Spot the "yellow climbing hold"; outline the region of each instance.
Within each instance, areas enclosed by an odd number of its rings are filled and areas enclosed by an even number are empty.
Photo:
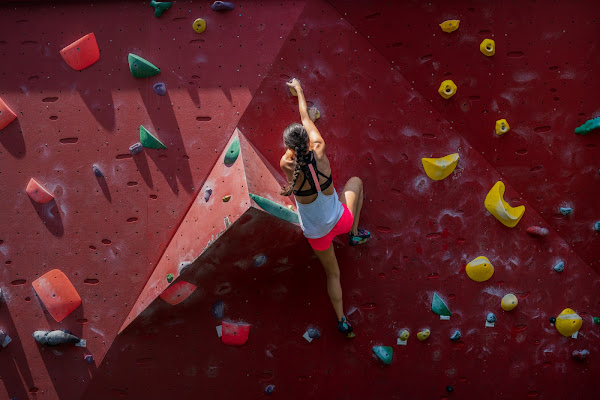
[[[485,208],[503,224],[508,227],[512,227],[516,226],[524,214],[525,206],[511,207],[503,198],[505,190],[504,182],[498,181],[487,194],[484,202]]]
[[[567,308],[560,313],[556,319],[555,326],[559,333],[566,337],[570,337],[579,330],[582,326],[582,319],[573,309]]]
[[[496,121],[495,130],[496,134],[498,135],[502,135],[510,130],[510,127],[506,119],[501,119]]]
[[[291,205],[289,205],[286,207],[292,211],[295,211],[295,207],[294,206],[290,204]]]
[[[223,197],[222,200],[223,202],[227,202],[231,199],[231,195],[227,195]]]
[[[425,341],[430,335],[430,331],[427,329],[424,330],[417,333],[417,337],[419,341]]]
[[[457,90],[457,86],[455,84],[452,80],[446,80],[441,83],[441,84],[438,90],[439,94],[445,99],[449,99],[451,97],[455,94]]]
[[[469,278],[477,282],[483,282],[491,278],[494,273],[494,269],[493,266],[488,259],[484,256],[480,256],[469,262],[466,266],[466,272]]]
[[[459,158],[459,153],[455,153],[439,158],[422,158],[422,163],[425,171],[428,177],[434,180],[441,180],[449,176],[454,170],[458,162]]]
[[[460,20],[447,20],[440,24],[439,25],[444,32],[450,33],[458,29],[459,28]]]
[[[200,17],[193,22],[193,30],[197,33],[203,33],[206,28],[206,21]]]
[[[400,333],[399,338],[403,341],[407,341],[410,335],[409,331],[407,329],[403,329]]]
[[[480,50],[484,55],[489,56],[493,56],[495,53],[495,41],[491,39],[485,39],[481,42],[480,46]]]
[[[514,294],[508,294],[503,297],[501,301],[501,305],[502,309],[506,311],[510,311],[516,307],[518,303],[518,300]]]

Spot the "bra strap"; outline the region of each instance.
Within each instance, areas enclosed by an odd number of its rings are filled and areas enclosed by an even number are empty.
[[[321,192],[321,186],[320,186],[318,178],[316,174],[313,166],[311,162],[308,166],[310,170],[312,177],[318,192]]]

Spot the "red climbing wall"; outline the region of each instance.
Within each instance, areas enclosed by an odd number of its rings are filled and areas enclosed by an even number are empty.
[[[442,1],[385,3],[311,0],[304,2],[240,1],[232,12],[211,12],[209,2],[177,2],[158,19],[147,2],[77,2],[0,4],[0,96],[18,117],[0,132],[0,169],[2,224],[0,231],[0,328],[14,340],[0,352],[0,398],[88,399],[265,396],[264,388],[272,383],[279,398],[591,398],[598,369],[600,327],[590,321],[600,315],[599,236],[591,227],[600,217],[597,156],[600,132],[584,137],[573,134],[573,128],[600,113],[594,101],[600,85],[591,77],[600,65],[596,42],[598,5],[593,1],[551,3]],[[364,178],[365,202],[361,224],[375,236],[367,244],[350,249],[344,236],[336,244],[346,308],[358,336],[349,341],[336,332],[322,269],[305,242],[274,217],[262,213],[243,229],[229,229],[212,253],[219,265],[199,265],[186,279],[199,287],[175,307],[159,299],[116,336],[236,128],[276,167],[282,152],[281,131],[298,117],[297,104],[283,83],[292,75],[301,79],[307,99],[322,112],[317,125],[326,139],[337,190],[353,174]],[[54,320],[35,293],[32,282],[53,268],[65,272],[83,303],[60,323]],[[498,179],[507,184],[506,201],[526,207],[525,216],[514,229],[504,227],[482,207],[485,195]],[[94,31],[100,50],[100,60],[82,72],[71,69],[60,56],[60,49]],[[210,310],[221,299],[226,320],[251,323],[249,341],[241,347],[224,346],[214,328],[221,323]],[[55,348],[39,346],[30,334],[39,329],[67,329],[87,340],[87,349],[66,345]],[[457,169],[444,181],[431,181],[421,168],[421,157],[439,157],[456,152],[461,154]],[[574,308],[585,321],[577,339],[563,338],[547,320],[567,307]],[[496,267],[493,278],[480,284],[466,277],[464,264],[483,254]],[[162,69],[156,77],[135,80],[128,70],[127,53],[139,54]],[[169,148],[130,155],[127,148],[139,140],[139,125],[144,125]],[[24,190],[33,177],[56,198],[43,206],[31,201]],[[448,322],[429,311],[434,291],[446,301],[453,314]],[[371,353],[374,344],[394,347],[392,365],[384,366]],[[459,87],[456,96],[444,101],[436,91],[443,79],[453,79]],[[479,42],[488,36],[496,40],[496,55],[490,59],[479,52]],[[520,302],[512,312],[501,311],[499,298],[512,291]],[[458,31],[446,35],[437,25],[448,18],[462,20]],[[549,237],[530,238],[524,230],[533,224],[550,228]],[[494,122],[506,117],[512,130],[500,138],[493,133]],[[397,333],[405,327],[412,333],[407,346],[395,346]],[[301,336],[309,326],[320,329],[322,337],[309,343]],[[573,361],[571,351],[587,348],[592,354],[585,363]],[[198,16],[207,20],[207,31],[197,35],[190,26]],[[151,88],[155,82],[165,82],[168,95],[160,98]],[[499,317],[494,328],[483,327],[488,311]],[[416,333],[425,327],[432,331],[427,342],[416,341]],[[573,206],[572,216],[558,216],[558,206]],[[260,253],[268,255],[264,265],[248,267]],[[463,334],[459,343],[448,340],[456,328]],[[94,177],[91,164],[97,164],[106,178]],[[551,269],[561,259],[566,270],[559,274]],[[86,353],[95,356],[93,365],[82,361]]]

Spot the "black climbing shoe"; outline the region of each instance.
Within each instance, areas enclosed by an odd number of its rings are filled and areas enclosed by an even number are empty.
[[[361,229],[358,229],[357,236],[353,235],[352,231],[349,232],[349,242],[350,246],[355,246],[358,244],[362,244],[367,241],[370,237],[371,235],[369,231]]]
[[[338,331],[350,338],[354,337],[355,335],[353,332],[353,328],[349,323],[345,317],[343,317],[342,320],[338,321]]]

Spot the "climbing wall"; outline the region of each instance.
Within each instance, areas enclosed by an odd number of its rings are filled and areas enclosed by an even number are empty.
[[[93,399],[267,396],[265,389],[275,386],[271,396],[286,398],[591,398],[598,366],[600,327],[591,318],[600,315],[599,238],[592,226],[600,217],[597,158],[600,132],[577,136],[572,129],[600,113],[593,100],[600,85],[591,77],[600,65],[596,47],[598,6],[592,1],[551,3],[397,2],[311,1],[301,2],[241,1],[233,11],[213,12],[209,2],[176,2],[158,18],[147,2],[39,3],[0,4],[0,97],[18,117],[0,132],[1,209],[5,210],[0,235],[0,327],[13,341],[0,350],[0,398]],[[218,169],[236,127],[272,175],[282,154],[281,131],[298,118],[297,103],[284,84],[291,76],[301,79],[308,102],[321,110],[317,126],[326,139],[337,191],[350,176],[359,175],[365,183],[365,201],[360,223],[374,235],[368,243],[351,249],[343,236],[334,243],[341,269],[345,308],[358,336],[349,340],[337,333],[321,266],[294,226],[252,205],[250,223],[231,226],[167,291],[144,304],[137,318],[128,319],[167,255],[184,259],[193,234],[184,220],[209,184],[215,189],[212,201],[221,201],[222,190],[208,177]],[[32,283],[54,268],[63,271],[81,299],[81,305],[59,322]],[[525,215],[514,229],[506,227],[484,209],[484,197],[498,180],[506,184],[505,200],[513,206],[525,205]],[[59,50],[94,31],[101,56],[92,66],[77,72],[64,61]],[[39,345],[32,337],[33,330],[66,329],[87,340],[87,347]],[[425,174],[420,158],[453,154],[461,156],[456,169],[445,180],[433,181]],[[548,320],[569,306],[584,319],[577,338],[563,337]],[[247,342],[241,346],[227,346],[218,335],[222,322],[251,325]],[[466,276],[465,265],[478,256],[486,256],[496,269],[490,281],[476,282]],[[157,76],[134,79],[127,64],[129,53],[137,54],[162,69]],[[167,146],[132,155],[127,148],[139,141],[140,124]],[[44,205],[31,200],[25,190],[32,177],[55,197]],[[436,292],[453,313],[444,321],[430,310]],[[458,84],[457,94],[445,101],[436,91],[446,78]],[[384,365],[371,351],[377,345],[393,347],[392,364]],[[500,298],[514,292],[520,303],[510,313],[500,309]],[[496,55],[486,58],[478,49],[484,38],[496,40]],[[448,35],[437,24],[449,19],[461,19],[460,29]],[[495,120],[506,117],[512,129],[500,137],[494,133]],[[531,237],[524,230],[533,224],[549,229],[548,237]],[[206,30],[198,35],[191,27],[196,17],[206,19]],[[572,359],[571,352],[586,349],[592,354],[583,363]],[[406,346],[395,345],[401,329],[411,331]],[[322,335],[310,343],[302,337],[310,327]],[[288,200],[263,191],[261,195],[287,206]],[[432,331],[428,340],[419,342],[415,334],[424,329]],[[153,84],[164,82],[167,96],[155,94]],[[484,327],[487,313],[497,316],[495,327]],[[572,207],[573,213],[563,217],[558,207]],[[458,329],[463,336],[457,342],[448,339]],[[552,270],[562,260],[564,272]],[[104,176],[94,175],[94,163]]]

